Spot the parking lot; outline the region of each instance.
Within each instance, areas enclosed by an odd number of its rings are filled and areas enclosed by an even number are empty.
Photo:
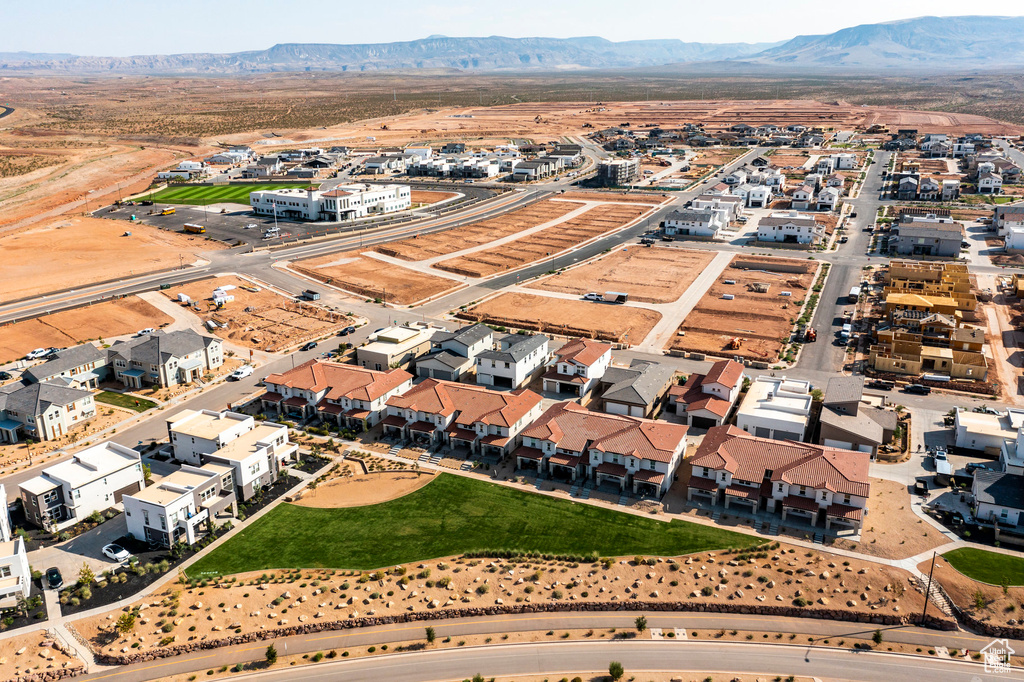
[[[425,215],[430,211],[405,211],[389,215],[348,222],[313,222],[288,220],[271,216],[257,216],[249,209],[236,204],[202,206],[158,203],[147,207],[136,201],[135,205],[122,207],[106,206],[92,213],[94,217],[130,222],[133,215],[138,222],[161,229],[181,232],[185,223],[198,224],[206,228],[205,236],[233,245],[264,244],[272,245],[320,235],[351,232],[409,221],[415,217]],[[493,196],[495,192],[486,188],[458,185],[457,190],[466,198],[445,206],[464,206]],[[440,183],[417,183],[416,189],[452,190],[452,186]],[[264,233],[276,224],[280,234],[274,239],[263,239]],[[161,211],[170,208],[176,209],[172,215],[160,215]],[[391,182],[401,182],[400,177]]]

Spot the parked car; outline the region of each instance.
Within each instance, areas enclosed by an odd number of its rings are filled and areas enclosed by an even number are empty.
[[[974,472],[978,470],[985,471],[990,471],[994,469],[991,466],[983,463],[968,463],[965,468],[967,474],[972,476]]]
[[[999,411],[985,405],[984,405],[974,407],[972,411],[976,413],[986,414],[991,415],[997,415],[1001,414]]]
[[[138,331],[135,336],[139,337],[144,336],[152,334],[156,330],[153,328],[145,328]]]
[[[591,292],[584,295],[582,300],[593,301],[601,301],[602,297],[600,294]]]
[[[841,244],[845,244],[846,243],[849,241],[849,237],[847,236],[842,236],[839,241],[840,241]]]
[[[931,387],[920,384],[910,384],[905,387],[905,392],[913,394],[926,395],[930,394],[931,390]]]
[[[933,454],[933,458],[937,461],[947,461],[948,458],[946,450],[944,446],[937,446]]]
[[[244,226],[244,229],[254,229],[258,227],[256,223],[249,223]]]
[[[895,386],[894,382],[876,379],[871,381],[867,382],[866,387],[881,390],[892,390]]]
[[[229,379],[234,380],[239,380],[247,377],[252,375],[255,369],[250,365],[243,365],[237,369],[229,375]]]
[[[11,379],[14,377],[8,372],[4,371],[0,371],[0,381],[6,381]]]
[[[128,551],[119,545],[115,544],[108,544],[102,548],[102,553],[107,557],[118,562],[122,562],[128,559],[132,555]]]
[[[317,348],[317,342],[311,341],[301,346],[299,350],[302,351],[308,351]]]
[[[27,360],[34,360],[39,359],[50,353],[50,350],[46,348],[38,348],[31,351],[25,356]]]
[[[64,584],[60,570],[56,567],[52,567],[47,570],[45,576],[47,586],[52,590],[58,590],[62,588]]]
[[[354,333],[357,329],[353,326],[349,326],[344,328],[338,332],[338,336],[345,336]]]

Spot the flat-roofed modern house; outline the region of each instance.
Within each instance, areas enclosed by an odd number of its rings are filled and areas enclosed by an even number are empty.
[[[360,366],[379,371],[406,366],[420,357],[430,352],[433,335],[441,330],[430,327],[394,326],[383,329],[371,336],[371,342],[356,349],[357,362]]]
[[[401,369],[378,371],[355,365],[337,363],[314,359],[285,372],[271,374],[263,380],[268,392],[259,397],[263,408],[275,410],[278,415],[295,416],[300,419],[306,419],[317,413],[324,421],[334,421],[338,426],[353,429],[375,426],[385,415],[387,398],[403,393],[412,387],[413,375]]]
[[[148,335],[118,342],[107,349],[108,361],[112,368],[115,378],[129,388],[141,388],[146,385],[165,387],[194,382],[207,372],[223,365],[223,348],[221,339],[201,335],[190,329],[170,332],[157,331]]]
[[[203,457],[204,465],[215,464],[231,468],[236,497],[241,502],[247,501],[258,494],[262,489],[272,486],[278,479],[282,462],[297,458],[298,445],[289,442],[287,426],[268,422],[264,422],[226,444],[215,452]]]
[[[710,429],[690,460],[691,475],[687,485],[687,500],[697,496],[710,500],[711,504],[736,505],[746,511],[779,513],[782,523],[791,515],[802,518],[815,527],[823,523],[830,530],[833,524],[857,530],[861,527],[870,492],[869,453],[809,444],[756,437],[735,427],[726,425]]]
[[[27,520],[37,526],[60,529],[83,520],[95,511],[103,511],[121,502],[124,495],[134,493],[145,487],[140,453],[132,449],[112,442],[103,442],[76,453],[69,459],[46,468],[38,475],[20,484],[20,495]]]
[[[236,509],[236,499],[232,470],[213,463],[198,467],[185,465],[156,483],[137,492],[123,497],[128,533],[133,537],[158,546],[169,547],[179,542],[191,545],[206,533],[211,524],[215,524],[217,519],[234,517]]]
[[[186,409],[173,415],[166,420],[169,441],[173,451],[174,458],[178,461],[197,466],[202,464],[204,455],[212,454],[241,435],[255,428],[256,422],[252,416],[230,411],[194,410]]]
[[[593,412],[575,402],[562,402],[550,406],[540,418],[523,432],[523,446],[514,452],[518,468],[533,468],[557,478],[574,482],[586,480],[597,486],[607,483],[623,492],[631,489],[634,494],[661,497],[667,492],[674,478],[675,472],[685,453],[687,426],[626,416]]]
[[[6,503],[6,493],[4,484],[0,484],[0,499],[4,500],[4,507],[0,512],[0,609],[15,606],[19,598],[28,598],[31,588],[31,570],[28,560],[24,538],[13,535],[9,509]]]
[[[427,379],[403,394],[391,397],[387,402],[388,415],[383,422],[385,435],[403,441],[410,440],[418,445],[430,448],[445,445],[454,448],[466,448],[472,453],[504,457],[519,445],[521,431],[539,417],[542,411],[542,397],[533,391],[522,389],[506,392],[493,391],[482,386]]]
[[[957,448],[982,451],[992,455],[1002,453],[1004,441],[1016,439],[1019,431],[1024,425],[1024,408],[1008,408],[997,414],[976,413],[956,406],[954,417],[954,442]]]
[[[475,359],[476,367],[476,382],[481,385],[503,388],[520,388],[538,375],[547,363],[549,355],[549,338],[543,335],[530,335],[510,334],[498,340],[495,348],[478,353]]]
[[[95,402],[91,391],[70,387],[63,381],[49,381],[41,383],[13,383],[0,387],[0,442],[16,443],[26,437],[41,441],[55,440],[84,424],[96,414]]]
[[[736,413],[736,427],[758,437],[800,441],[804,439],[812,403],[810,384],[806,381],[775,377],[759,376],[751,384]]]
[[[29,383],[61,382],[73,388],[98,388],[100,383],[106,379],[109,373],[109,367],[107,363],[107,353],[90,343],[87,343],[57,351],[55,357],[41,364],[26,369],[21,376],[22,380]]]

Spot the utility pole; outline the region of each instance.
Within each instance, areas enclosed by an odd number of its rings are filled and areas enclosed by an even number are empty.
[[[924,621],[928,606],[930,593],[932,585],[932,579],[937,553],[933,551],[933,555],[929,573],[928,584],[925,594],[924,606],[922,611],[921,620],[922,627],[924,625]]]

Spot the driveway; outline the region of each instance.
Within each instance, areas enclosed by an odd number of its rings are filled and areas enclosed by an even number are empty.
[[[97,575],[116,566],[114,562],[102,555],[102,547],[127,533],[126,519],[123,513],[116,517],[85,533],[60,545],[29,551],[28,560],[33,569],[43,571],[54,566],[60,569],[66,585],[72,585],[76,580],[83,563],[87,563]]]

